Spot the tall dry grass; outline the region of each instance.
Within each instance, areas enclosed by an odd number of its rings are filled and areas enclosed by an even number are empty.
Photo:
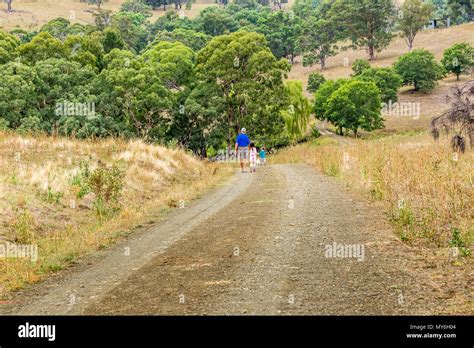
[[[429,135],[407,136],[397,135],[374,140],[354,140],[353,145],[344,145],[325,138],[309,143],[292,147],[278,153],[272,161],[277,162],[303,162],[313,166],[325,174],[341,179],[354,189],[367,194],[372,198],[383,202],[389,217],[401,239],[413,243],[423,242],[433,246],[447,246],[453,243],[453,237],[459,230],[462,240],[455,243],[464,243],[467,249],[474,239],[473,215],[474,209],[473,172],[474,154],[472,150],[464,154],[457,154],[450,150],[448,139],[441,139],[438,143],[431,139]]]
[[[173,149],[146,144],[140,141],[129,142],[118,139],[87,141],[41,136],[23,136],[13,133],[0,132],[0,239],[22,244],[38,245],[39,257],[35,263],[23,258],[0,258],[0,298],[8,292],[40,279],[50,273],[62,269],[87,253],[103,248],[129,233],[138,226],[151,223],[163,217],[167,210],[188,202],[224,180],[234,169],[230,166],[202,162],[180,149]],[[99,219],[93,207],[90,195],[78,198],[78,187],[73,184],[83,163],[87,163],[92,171],[100,165],[110,166],[115,163],[124,173],[122,194],[118,203],[121,208],[115,216],[106,220]]]

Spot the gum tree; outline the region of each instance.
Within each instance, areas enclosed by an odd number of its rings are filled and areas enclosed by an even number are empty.
[[[392,0],[336,0],[331,7],[330,14],[337,23],[343,23],[343,32],[345,37],[351,40],[352,44],[351,47],[358,49],[365,48],[369,56],[370,61],[376,59],[376,53],[387,47],[393,37],[393,35],[390,30],[393,24],[395,12],[395,8]]]
[[[285,59],[277,60],[268,47],[264,36],[253,32],[240,31],[227,35],[223,35],[216,37],[205,47],[198,54],[196,67],[199,80],[204,83],[211,83],[217,85],[218,97],[223,97],[227,131],[226,139],[229,146],[233,141],[233,137],[241,126],[246,125],[249,132],[260,133],[269,135],[282,133],[284,129],[284,121],[280,114],[280,110],[288,105],[283,81],[290,66]]]
[[[432,4],[426,3],[421,0],[406,0],[402,6],[398,13],[398,20],[397,27],[408,46],[410,52],[412,49],[414,40],[419,31],[424,27],[430,18],[434,10],[434,6]]]

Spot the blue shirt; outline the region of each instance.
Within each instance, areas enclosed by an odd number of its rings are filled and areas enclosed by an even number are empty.
[[[236,143],[237,143],[239,147],[245,147],[249,146],[250,142],[250,141],[247,135],[242,133],[243,134],[239,134],[236,139]]]
[[[266,154],[264,150],[261,150],[260,153],[260,158],[262,158],[262,159],[266,157]]]

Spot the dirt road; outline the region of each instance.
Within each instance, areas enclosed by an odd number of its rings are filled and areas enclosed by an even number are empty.
[[[430,296],[426,280],[412,268],[413,256],[405,245],[398,241],[376,206],[353,196],[338,181],[321,175],[306,165],[273,165],[262,168],[255,174],[238,174],[228,183],[182,209],[175,210],[165,221],[137,233],[113,248],[86,260],[79,265],[17,295],[13,304],[0,307],[1,313],[20,314],[330,314],[436,314],[446,301]]]

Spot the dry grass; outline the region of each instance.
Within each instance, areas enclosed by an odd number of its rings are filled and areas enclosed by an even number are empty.
[[[0,5],[0,26],[7,30],[18,28],[33,30],[37,29],[54,18],[61,17],[68,19],[73,23],[89,24],[94,22],[92,14],[97,8],[96,6],[89,6],[85,3],[78,0],[15,0],[13,3],[13,13],[6,13],[6,5]],[[191,10],[182,9],[184,15],[192,18],[196,17],[203,8],[210,6],[217,6],[213,0],[198,0],[192,6]],[[107,10],[118,11],[124,0],[108,0],[101,8]],[[153,11],[153,16],[149,19],[152,21],[165,14],[164,10],[161,8]],[[168,9],[174,9],[174,4],[166,8]]]
[[[9,30],[19,28],[31,30],[35,30],[54,18],[61,17],[68,19],[73,23],[89,24],[93,24],[93,12],[98,8],[95,6],[90,6],[78,0],[15,0],[13,4],[14,13],[6,13],[6,5],[0,4],[0,27]],[[195,18],[199,13],[203,9],[210,6],[218,6],[214,0],[196,0],[191,9],[187,11],[183,5],[182,11],[184,15],[190,18]],[[124,0],[110,0],[100,8],[107,10],[118,11]],[[161,7],[160,9],[154,10],[150,21],[154,22],[158,18],[166,13]],[[288,9],[293,4],[294,0],[289,0],[289,4],[284,5],[284,9]],[[174,5],[167,5],[167,10],[174,10]]]
[[[376,140],[354,140],[353,145],[342,145],[326,138],[319,139],[315,142],[291,147],[277,154],[273,162],[302,162],[313,166],[321,172],[341,179],[356,191],[363,192],[383,202],[400,238],[409,242],[439,247],[447,247],[452,235],[453,229],[459,229],[467,246],[474,241],[473,216],[472,208],[474,201],[472,167],[474,152],[470,151],[463,155],[455,156],[449,146],[447,138],[435,143],[428,135],[408,136],[397,135]]]
[[[211,187],[219,183],[233,171],[232,167],[202,162],[179,149],[174,150],[159,146],[147,145],[140,141],[128,142],[117,139],[94,141],[85,141],[37,136],[21,136],[11,133],[0,133],[0,238],[23,244],[38,245],[39,257],[36,263],[20,258],[0,258],[0,297],[10,290],[22,287],[26,283],[33,282],[50,273],[65,267],[86,253],[103,248],[142,224],[151,223],[162,217],[165,211],[197,197]],[[119,202],[122,208],[116,216],[106,221],[99,219],[87,201],[91,197],[77,198],[77,187],[72,184],[73,177],[79,172],[79,164],[83,161],[88,162],[93,170],[100,162],[106,165],[116,164],[125,172],[123,194]]]

